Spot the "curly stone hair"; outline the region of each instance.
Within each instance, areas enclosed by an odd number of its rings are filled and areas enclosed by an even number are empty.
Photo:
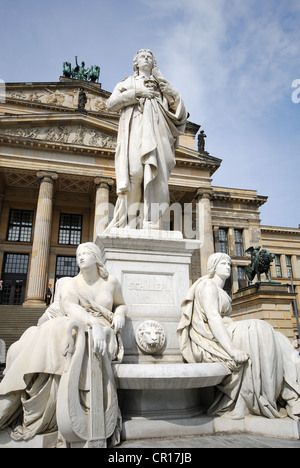
[[[150,49],[140,49],[136,54],[133,60],[133,64],[134,74],[136,76],[138,75],[139,71],[137,63],[138,58],[139,54],[143,52],[147,52],[151,54],[152,55],[153,63],[153,67],[154,69],[157,65],[157,62],[154,55]]]

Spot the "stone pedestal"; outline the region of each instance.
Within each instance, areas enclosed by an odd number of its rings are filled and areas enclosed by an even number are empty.
[[[124,422],[123,438],[136,437],[139,433],[147,437],[164,437],[166,433],[165,421],[177,428],[176,435],[185,436],[185,426],[191,418],[198,418],[205,408],[213,386],[221,382],[230,371],[220,364],[184,364],[180,350],[177,335],[177,330],[181,314],[181,305],[191,284],[190,279],[191,258],[194,250],[199,249],[200,241],[183,239],[181,232],[153,230],[144,230],[116,229],[111,231],[109,236],[98,236],[96,243],[102,250],[105,265],[110,273],[117,277],[120,282],[128,312],[126,323],[122,335],[125,350],[123,363],[116,366],[115,371],[119,393],[119,402]],[[147,344],[147,331],[149,335],[157,332],[161,346],[157,348]],[[156,325],[151,329],[152,322]]]
[[[272,325],[275,330],[280,332],[287,336],[292,341],[297,333],[293,323],[293,301],[296,295],[289,292],[289,288],[287,284],[261,282],[242,288],[233,294],[232,307],[232,318],[236,320],[255,319],[260,319],[268,321]]]
[[[102,251],[105,264],[109,272],[119,280],[128,310],[126,324],[122,334],[125,350],[124,363],[163,362],[182,362],[176,331],[181,315],[181,304],[190,286],[190,275],[191,257],[194,249],[199,248],[199,241],[182,239],[182,233],[169,231],[147,230],[115,229],[107,236],[97,236],[96,244]],[[164,333],[164,345],[160,350],[153,353],[146,352],[139,347],[136,338],[138,327],[148,320],[154,321],[161,326],[160,332]]]

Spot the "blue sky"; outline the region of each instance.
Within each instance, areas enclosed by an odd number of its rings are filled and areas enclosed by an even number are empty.
[[[207,135],[206,148],[210,154],[223,160],[222,165],[213,177],[213,185],[257,190],[259,195],[268,195],[268,201],[261,209],[262,224],[297,228],[300,222],[299,209],[300,103],[292,102],[292,93],[298,90],[291,87],[294,80],[300,79],[300,0],[91,0],[87,1],[77,0],[0,0],[0,78],[6,82],[58,81],[64,60],[74,63],[75,54],[89,66],[95,63],[101,67],[100,81],[104,90],[111,91],[120,79],[132,74],[132,58],[139,48],[150,48],[156,56],[159,67],[165,76],[181,93],[190,113],[190,120],[200,125]]]

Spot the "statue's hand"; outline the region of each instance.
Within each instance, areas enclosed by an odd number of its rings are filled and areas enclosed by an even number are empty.
[[[249,358],[249,356],[245,353],[244,352],[234,348],[231,353],[231,356],[236,362],[241,363],[246,362]]]
[[[166,94],[170,96],[175,100],[179,98],[179,95],[177,91],[170,83],[165,80],[164,81],[160,81],[159,86],[163,94]]]
[[[104,355],[106,351],[107,347],[106,339],[105,334],[101,325],[99,324],[95,324],[92,328],[92,332],[94,347],[94,353]]]
[[[125,324],[125,316],[121,315],[115,315],[113,319],[113,326],[116,332],[120,331],[124,326]]]
[[[154,90],[150,89],[141,89],[136,92],[136,97],[139,98],[153,99],[155,98],[157,94]]]

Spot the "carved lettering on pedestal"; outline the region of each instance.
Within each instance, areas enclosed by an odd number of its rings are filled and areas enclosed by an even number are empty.
[[[167,274],[139,273],[124,272],[122,280],[124,294],[126,303],[131,304],[166,304],[170,305],[174,304],[173,275]]]

